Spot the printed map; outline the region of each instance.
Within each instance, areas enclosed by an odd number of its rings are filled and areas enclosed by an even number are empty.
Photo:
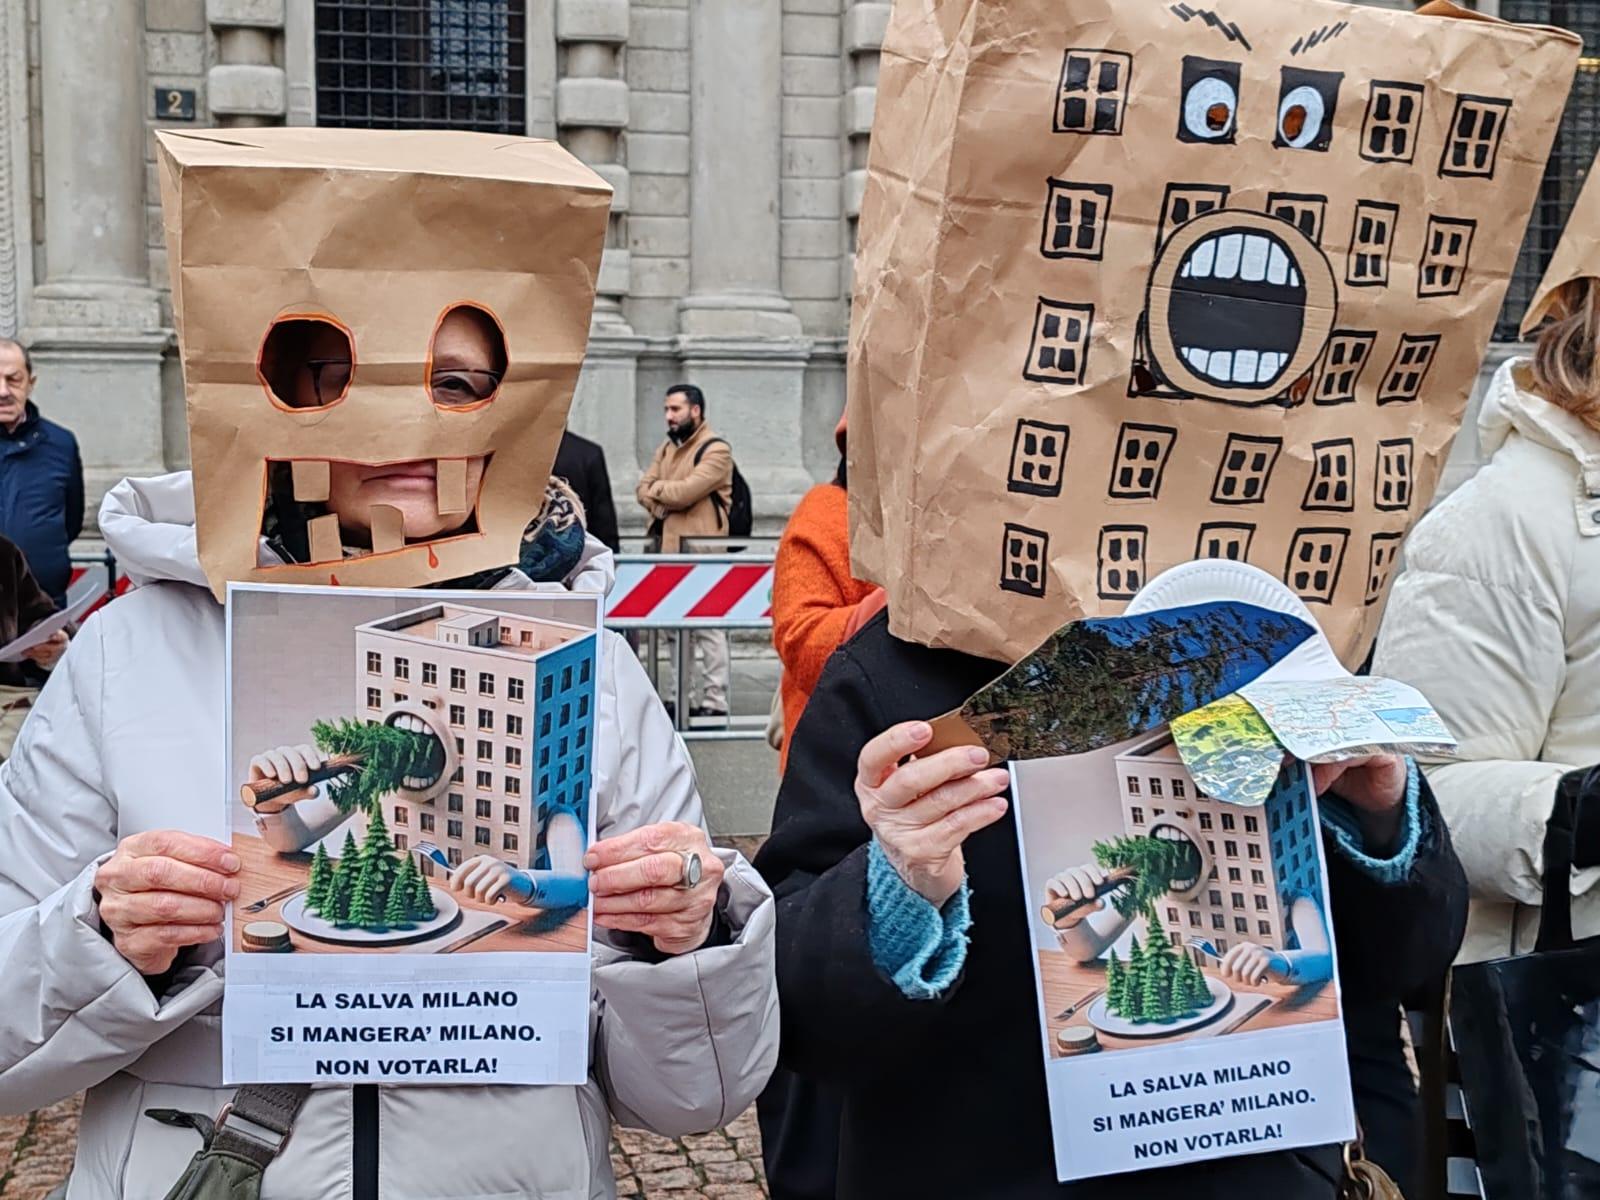
[[[1417,690],[1400,682],[1377,677],[1350,677],[1313,682],[1277,683],[1257,681],[1242,688],[1239,693],[1252,704],[1282,744],[1293,756],[1307,761],[1382,751],[1416,753],[1453,749],[1456,743],[1441,719]]]

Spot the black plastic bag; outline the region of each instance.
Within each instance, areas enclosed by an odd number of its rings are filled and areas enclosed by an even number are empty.
[[[1600,937],[1573,940],[1570,879],[1577,780],[1571,776],[1561,784],[1545,840],[1544,898],[1539,936],[1532,954],[1457,967],[1453,974],[1450,1013],[1467,1110],[1477,1148],[1478,1167],[1486,1200],[1600,1200]]]

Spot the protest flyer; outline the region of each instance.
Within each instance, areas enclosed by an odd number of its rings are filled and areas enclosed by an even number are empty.
[[[587,1077],[591,921],[582,855],[593,834],[592,784],[599,673],[600,597],[560,593],[398,591],[233,584],[228,590],[226,824],[241,865],[242,892],[228,914],[223,1029],[225,1082],[580,1083]]]
[[[1164,728],[1091,752],[1011,764],[1058,1178],[1065,1181],[1208,1159],[1350,1140],[1355,1132],[1322,844],[1309,767],[1288,759],[1263,805],[1245,809],[1214,799],[1196,786]]]

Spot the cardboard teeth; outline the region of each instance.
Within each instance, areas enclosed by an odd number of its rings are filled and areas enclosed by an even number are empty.
[[[338,516],[331,514],[327,514],[310,519],[307,528],[311,561],[316,563],[335,562],[341,561],[343,557],[342,541]]]
[[[438,459],[436,465],[437,506],[441,515],[466,513],[469,508],[467,497],[467,464],[465,459]]]
[[[401,510],[389,505],[374,504],[368,510],[373,553],[385,553],[401,549],[405,546],[404,519]]]
[[[294,499],[299,502],[327,502],[330,494],[330,468],[327,460],[308,460],[296,459],[291,464]]]

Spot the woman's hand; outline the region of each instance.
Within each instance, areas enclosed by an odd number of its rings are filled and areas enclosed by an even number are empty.
[[[23,652],[24,657],[45,670],[53,669],[67,650],[69,639],[65,630],[58,630],[45,641]]]
[[[1055,924],[1055,930],[1062,931],[1072,928],[1092,913],[1105,909],[1105,900],[1097,895],[1097,889],[1106,881],[1107,873],[1095,863],[1086,863],[1069,869],[1050,878],[1046,884],[1047,897],[1054,902],[1063,900],[1080,906]]]
[[[296,783],[305,785],[270,800],[247,802],[257,815],[268,815],[280,812],[289,806],[314,797],[317,793],[309,778],[310,772],[325,765],[328,757],[314,745],[304,744],[296,746],[283,746],[263,752],[252,759],[249,768],[250,782],[269,781],[284,783]]]
[[[701,827],[681,822],[660,822],[597,841],[586,853],[582,865],[592,873],[589,880],[596,922],[613,930],[646,934],[662,954],[677,955],[698,949],[710,935],[717,900],[725,869]],[[685,853],[699,855],[702,877],[693,888],[678,887],[686,869]]]
[[[133,835],[120,841],[116,851],[96,872],[94,884],[101,924],[112,933],[113,946],[143,975],[157,975],[167,970],[182,947],[216,941],[222,937],[225,903],[238,897],[240,861],[228,846],[204,837],[173,830],[157,830]]]
[[[1363,839],[1369,853],[1381,858],[1393,850],[1402,826],[1407,787],[1408,771],[1405,759],[1397,755],[1386,754],[1340,762],[1312,764],[1314,788],[1318,794],[1335,793],[1357,810],[1363,826]]]
[[[1003,768],[985,769],[990,754],[981,747],[955,746],[923,759],[900,761],[928,744],[933,731],[927,722],[904,722],[870,740],[859,754],[855,790],[863,818],[904,883],[939,908],[959,889],[965,876],[963,844],[968,836],[998,820],[1007,810],[1007,801],[999,795],[1008,787],[1008,772]]]

